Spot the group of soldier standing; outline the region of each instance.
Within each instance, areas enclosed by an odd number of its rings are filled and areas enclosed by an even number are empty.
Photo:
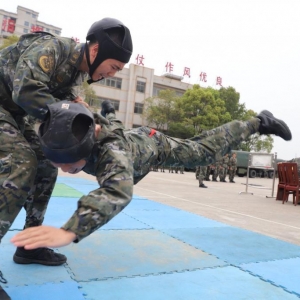
[[[227,173],[229,178],[229,182],[234,183],[235,183],[234,179],[236,171],[237,161],[235,152],[232,152],[230,157],[229,154],[224,155],[221,160],[211,165],[207,166],[198,166],[196,169],[196,177],[199,181],[199,187],[203,188],[207,188],[203,181],[205,180],[207,181],[211,181],[210,179],[210,175],[212,175],[212,181],[218,182],[217,178],[219,177],[219,181],[222,182],[227,182],[226,179]]]

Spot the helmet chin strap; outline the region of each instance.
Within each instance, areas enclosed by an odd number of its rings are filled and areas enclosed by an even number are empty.
[[[93,80],[92,77],[93,74],[95,70],[95,69],[96,68],[92,69],[92,64],[90,62],[90,56],[88,43],[86,41],[85,51],[86,57],[86,61],[88,66],[90,79],[87,80],[87,82],[89,85],[93,83],[99,81],[103,79],[103,77],[96,81]]]

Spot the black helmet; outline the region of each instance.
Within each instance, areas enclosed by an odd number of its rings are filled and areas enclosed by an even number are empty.
[[[93,115],[83,104],[67,101],[61,101],[48,105],[48,112],[45,121],[40,125],[38,133],[42,150],[46,158],[55,163],[73,163],[89,157],[92,151],[95,141],[95,124]]]
[[[133,48],[131,36],[129,29],[120,21],[116,19],[110,18],[106,18],[94,23],[89,30],[87,34],[86,41],[95,40],[99,43],[99,49],[96,57],[92,65],[90,61],[89,53],[87,44],[85,51],[88,65],[89,69],[89,74],[91,78],[96,69],[104,60],[109,59],[115,59],[124,63],[128,63],[132,54]],[[115,28],[119,28],[123,33],[123,39],[120,46],[111,39],[109,35],[106,31]],[[89,83],[94,82],[92,79]]]

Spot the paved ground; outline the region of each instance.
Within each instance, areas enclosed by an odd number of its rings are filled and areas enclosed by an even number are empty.
[[[48,267],[33,265],[22,266],[14,264],[11,260],[14,250],[8,239],[23,227],[24,213],[19,216],[1,245],[1,269],[9,282],[4,287],[14,300],[45,300],[152,299],[296,299],[300,299],[300,289],[298,277],[300,265],[300,233],[299,216],[300,206],[293,206],[290,201],[284,205],[271,196],[276,196],[276,183],[272,193],[273,180],[269,179],[250,179],[246,188],[246,178],[236,178],[236,184],[206,182],[208,189],[200,189],[193,173],[175,174],[152,172],[134,188],[134,199],[123,212],[99,230],[78,244],[74,244],[58,250],[68,256],[68,263],[59,267]],[[59,227],[64,223],[76,208],[76,202],[80,196],[97,187],[95,180],[87,175],[68,176],[60,173],[44,223]]]

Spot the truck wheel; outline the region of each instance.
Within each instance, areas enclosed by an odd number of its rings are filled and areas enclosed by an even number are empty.
[[[268,178],[273,178],[274,171],[273,173],[273,171],[269,171],[268,174]]]
[[[256,171],[252,169],[250,170],[249,171],[249,178],[255,178],[256,176]]]

